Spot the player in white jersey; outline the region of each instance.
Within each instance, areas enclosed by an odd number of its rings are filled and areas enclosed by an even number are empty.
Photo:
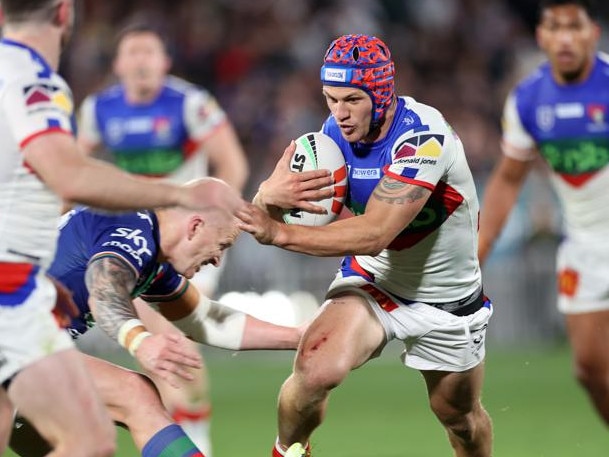
[[[81,107],[78,118],[79,124],[78,143],[87,154],[103,149],[119,167],[131,173],[167,179],[173,182],[182,183],[208,174],[208,165],[214,175],[241,191],[248,177],[248,164],[243,150],[231,123],[214,97],[207,91],[168,74],[171,64],[163,38],[156,30],[144,24],[133,24],[119,33],[113,69],[120,83],[87,97]],[[210,457],[211,453],[210,428],[211,410],[208,375],[205,367],[195,371],[196,381],[176,389],[162,383],[159,387],[168,408],[194,441]],[[205,296],[213,297],[225,262],[218,265],[207,265],[191,280]]]
[[[290,208],[294,203],[280,184],[289,170],[278,166],[254,200],[256,204],[239,213],[243,229],[253,234],[259,242],[318,256],[347,256],[328,292],[325,305],[303,336],[291,374],[282,387],[279,399],[279,432],[272,456],[310,456],[309,438],[324,416],[330,391],[344,380],[348,373],[379,354],[387,342],[395,338],[404,342],[403,364],[421,371],[427,385],[431,408],[447,431],[456,456],[491,456],[492,436],[490,419],[479,401],[484,375],[485,331],[493,307],[483,293],[477,255],[478,204],[474,184],[460,140],[437,110],[407,97],[396,97],[394,90],[394,67],[388,47],[378,38],[362,35],[346,35],[335,40],[327,51],[321,73],[324,94],[331,114],[321,129],[339,145],[348,167],[348,193],[346,203],[355,216],[320,227],[290,226],[268,216],[277,208]],[[286,149],[284,158],[294,153],[294,143]]]
[[[564,236],[557,255],[558,309],[565,314],[567,332],[573,351],[576,375],[604,422],[609,425],[609,220],[607,213],[609,205],[609,125],[606,120],[609,109],[609,57],[596,51],[601,29],[594,21],[593,3],[588,0],[543,0],[540,6],[540,19],[537,29],[538,43],[549,59],[509,94],[504,111],[503,156],[489,179],[485,194],[480,227],[480,260],[486,258],[512,207],[534,159],[540,154],[549,165],[551,181],[559,198],[564,214]]]
[[[15,406],[54,447],[53,456],[104,456],[113,454],[115,434],[113,425],[93,387],[93,383],[67,335],[56,322],[51,312],[55,304],[65,304],[70,301],[46,278],[45,271],[54,254],[61,199],[115,209],[180,205],[194,209],[208,207],[212,202],[234,210],[242,203],[236,192],[220,189],[211,179],[191,188],[136,178],[102,162],[86,158],[78,151],[73,135],[71,94],[65,83],[56,73],[62,46],[70,35],[74,17],[73,0],[2,0],[3,38],[0,42],[0,368],[0,405],[3,417]],[[7,443],[6,430],[2,430],[0,445]]]

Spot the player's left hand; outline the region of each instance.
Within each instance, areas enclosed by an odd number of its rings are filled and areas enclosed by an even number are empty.
[[[280,229],[282,224],[274,220],[265,212],[253,204],[249,204],[235,214],[241,222],[238,225],[240,229],[253,235],[260,244],[273,244]]]
[[[176,388],[180,386],[179,379],[190,381],[196,379],[189,369],[197,369],[202,367],[202,360],[200,355],[190,340],[181,334],[172,333],[151,335],[143,340],[135,352],[135,356],[138,361],[144,370],[150,374],[157,376],[166,381],[171,385]]]
[[[298,208],[314,214],[326,214],[324,207],[311,203],[334,196],[334,189],[330,187],[334,181],[330,170],[310,170],[299,173],[294,172],[290,170],[290,160],[296,149],[296,145],[293,140],[285,150],[281,158],[270,176],[260,184],[257,197],[262,205],[286,209]]]
[[[56,291],[56,298],[55,305],[52,312],[58,324],[62,328],[67,328],[70,324],[72,319],[78,316],[80,312],[72,297],[73,293],[60,282],[54,278],[47,275],[47,278],[54,284]]]

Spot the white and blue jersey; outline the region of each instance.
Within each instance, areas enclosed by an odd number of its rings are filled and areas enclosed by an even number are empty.
[[[538,151],[550,167],[552,181],[563,207],[566,234],[570,239],[608,244],[609,224],[606,213],[609,203],[609,166],[609,58],[600,52],[595,58],[593,69],[586,81],[574,84],[559,84],[554,80],[549,63],[542,64],[534,73],[519,84],[508,97],[504,109],[503,136],[503,151],[507,156],[524,161],[534,159]]]
[[[53,258],[57,233],[57,224],[61,211],[61,199],[43,183],[25,160],[22,151],[30,141],[43,135],[58,132],[73,136],[73,108],[71,92],[65,82],[34,49],[14,41],[3,39],[0,43],[0,262],[25,263],[47,267]]]
[[[175,180],[184,182],[207,173],[207,164],[202,154],[195,154],[200,148],[201,143],[219,126],[226,122],[226,115],[210,93],[176,77],[168,77],[157,97],[149,104],[135,104],[128,101],[123,85],[115,85],[99,93],[87,97],[81,107],[79,117],[79,136],[93,146],[101,144],[110,152],[113,159],[119,167],[131,173],[160,177],[173,177],[177,173]]]
[[[395,115],[388,133],[382,140],[369,144],[347,142],[342,136],[334,118],[330,116],[321,130],[334,139],[343,152],[348,168],[348,194],[345,205],[356,215],[362,214],[373,191],[382,177],[387,175],[404,182],[424,187],[432,191],[428,201],[416,218],[378,256],[357,256],[344,258],[338,277],[359,276],[404,299],[432,303],[451,302],[469,296],[481,287],[481,276],[477,256],[478,213],[479,207],[474,184],[460,140],[438,111],[409,97],[402,97],[398,99]]]
[[[57,249],[57,255],[49,270],[49,274],[60,281],[73,292],[73,297],[81,313],[79,317],[73,320],[69,330],[74,336],[84,333],[93,323],[88,301],[89,295],[85,282],[86,269],[91,262],[109,256],[121,259],[127,265],[131,267],[137,278],[137,283],[131,294],[132,298],[139,297],[156,302],[174,299],[184,292],[188,284],[185,278],[178,274],[169,263],[158,263],[159,249],[158,221],[153,211],[143,211],[113,215],[97,213],[85,208],[81,207],[67,213],[61,226]]]

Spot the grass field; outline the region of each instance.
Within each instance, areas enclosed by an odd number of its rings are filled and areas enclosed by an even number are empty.
[[[609,433],[595,416],[586,398],[571,376],[569,354],[566,348],[508,351],[489,348],[484,402],[493,419],[495,439],[494,457],[597,457],[609,455]],[[427,407],[424,385],[418,372],[401,367],[398,358],[399,344],[387,348],[382,357],[355,371],[347,381],[333,393],[325,423],[312,438],[314,457],[435,457],[452,455],[442,430]],[[276,397],[280,384],[290,371],[291,355],[283,353],[242,353],[237,355],[223,351],[205,351],[212,376],[214,404],[213,436],[214,442],[214,457],[268,457],[275,437],[275,411]],[[118,456],[129,457],[138,455],[131,443],[128,434],[121,431]]]

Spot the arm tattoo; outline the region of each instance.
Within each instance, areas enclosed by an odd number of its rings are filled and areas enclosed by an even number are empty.
[[[132,303],[131,292],[136,284],[136,276],[132,269],[123,261],[115,257],[104,257],[89,264],[85,277],[86,284],[89,291],[89,302],[95,318],[100,327],[112,338],[116,340],[120,328],[127,320],[137,318],[137,314]]]
[[[374,198],[391,204],[402,205],[406,203],[412,203],[423,198],[425,198],[428,192],[425,188],[413,185],[385,176],[379,183],[374,190],[373,194]]]

